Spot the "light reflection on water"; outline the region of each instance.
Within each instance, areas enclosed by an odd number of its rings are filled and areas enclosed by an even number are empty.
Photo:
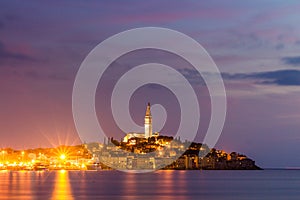
[[[163,171],[159,171],[152,173],[142,174],[126,173],[115,171],[53,171],[49,172],[11,171],[0,171],[0,199],[79,199],[174,199],[273,199],[300,199],[300,170],[265,170],[263,171]]]
[[[2,199],[6,199],[15,195],[17,193],[20,198],[21,199],[29,196],[31,196],[31,190],[30,186],[31,182],[30,178],[28,178],[28,174],[27,174],[23,172],[18,172],[2,171],[1,174],[2,175],[4,173],[6,178],[3,179],[2,176],[0,178],[1,183],[2,183],[4,180],[5,184],[1,184],[0,185],[0,194],[1,194],[0,198]]]
[[[70,185],[70,181],[68,176],[68,172],[64,170],[61,170],[56,173],[56,178],[55,185],[52,196],[52,200],[68,199],[71,200],[73,199],[72,194],[72,193]]]

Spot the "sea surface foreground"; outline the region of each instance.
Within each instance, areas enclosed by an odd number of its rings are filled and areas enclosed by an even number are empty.
[[[241,200],[246,199],[300,199],[300,170],[264,170],[260,171],[158,171],[153,173],[139,174],[127,173],[116,171],[0,171],[0,199],[94,199],[178,199],[203,199],[207,200],[214,199],[237,199]]]

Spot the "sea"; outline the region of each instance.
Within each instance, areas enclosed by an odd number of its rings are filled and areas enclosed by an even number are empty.
[[[198,170],[188,171],[164,170],[148,173],[127,173],[113,170],[93,171],[69,171],[62,170],[58,171],[0,171],[0,199],[16,199],[20,200],[31,199],[52,199],[56,200],[63,199],[122,199],[126,200],[135,199],[149,200],[172,199],[180,200],[187,199],[224,200],[265,199],[282,199],[286,200],[295,199],[300,200],[300,170],[269,170],[247,171],[212,171]]]

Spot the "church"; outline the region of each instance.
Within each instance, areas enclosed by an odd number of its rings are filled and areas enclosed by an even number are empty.
[[[148,103],[146,110],[146,112],[144,120],[144,128],[145,132],[143,133],[131,132],[127,134],[126,135],[123,139],[124,140],[122,141],[127,143],[129,139],[134,138],[143,138],[147,139],[153,137],[153,136],[155,137],[159,136],[159,132],[158,134],[157,132],[153,134],[152,123],[152,117],[150,107],[150,103]]]

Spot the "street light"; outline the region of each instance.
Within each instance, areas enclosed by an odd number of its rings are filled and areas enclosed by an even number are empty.
[[[61,160],[65,160],[66,159],[66,155],[65,154],[61,154],[60,157]]]
[[[4,156],[6,153],[5,149],[4,151],[3,149],[1,153],[2,153],[2,159],[4,162]]]

